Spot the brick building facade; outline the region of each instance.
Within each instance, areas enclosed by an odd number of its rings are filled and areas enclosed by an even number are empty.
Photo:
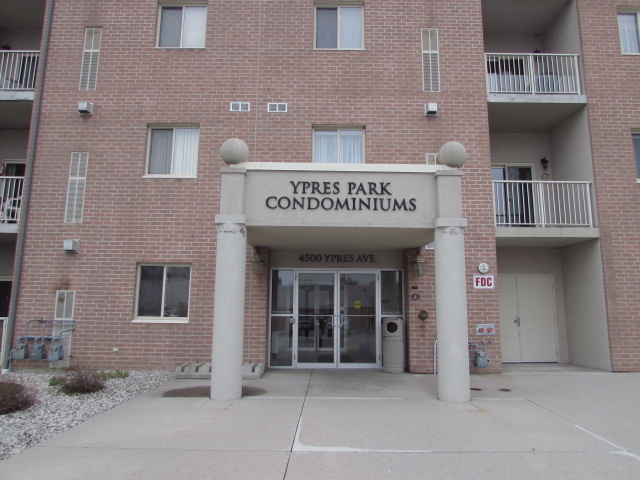
[[[3,77],[0,107],[0,157],[5,164],[0,279],[13,288],[12,303],[5,299],[3,356],[17,365],[29,364],[38,343],[44,344],[44,367],[52,345],[61,344],[63,354],[49,363],[100,368],[172,368],[186,362],[211,362],[216,268],[216,215],[221,213],[221,171],[227,168],[218,151],[227,138],[241,138],[249,148],[247,177],[272,170],[280,176],[299,171],[321,183],[313,198],[346,201],[357,197],[357,189],[340,198],[335,183],[364,182],[370,207],[337,212],[335,225],[309,207],[302,222],[292,222],[297,212],[277,199],[305,201],[295,190],[284,191],[274,183],[246,192],[245,202],[263,193],[267,210],[286,212],[269,225],[248,217],[243,361],[275,368],[384,368],[385,318],[399,318],[404,329],[405,367],[413,373],[433,373],[437,354],[434,223],[426,220],[429,201],[419,202],[402,225],[382,222],[382,199],[401,199],[404,187],[393,179],[430,178],[447,169],[433,158],[445,142],[462,142],[469,158],[461,169],[466,281],[457,291],[466,301],[471,371],[501,372],[503,362],[570,363],[607,370],[638,371],[640,367],[639,289],[634,267],[638,261],[638,187],[633,142],[640,130],[639,56],[627,32],[640,11],[640,1],[620,6],[614,1],[430,1],[218,0],[183,2],[58,0],[32,1],[32,15],[12,15],[17,2],[7,2],[2,28]],[[19,193],[9,194],[11,167],[26,164]],[[373,189],[365,184],[381,172],[390,178]],[[476,365],[475,351],[486,351],[488,366]],[[415,269],[416,247],[424,261],[424,272]],[[393,286],[384,283],[395,274],[403,280]],[[349,288],[361,295],[345,304]],[[33,69],[33,81],[27,85],[23,78]],[[19,217],[8,214],[11,202]]]

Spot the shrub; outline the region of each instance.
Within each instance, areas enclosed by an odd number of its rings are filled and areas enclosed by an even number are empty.
[[[71,370],[61,381],[61,390],[67,394],[81,394],[98,392],[104,389],[105,385],[105,381],[98,371],[87,369]]]
[[[63,380],[63,378],[59,376],[54,376],[52,377],[51,377],[48,383],[49,386],[57,386],[61,384]]]
[[[36,402],[36,395],[33,390],[18,383],[6,381],[0,381],[0,415],[2,415],[18,411],[28,408]]]

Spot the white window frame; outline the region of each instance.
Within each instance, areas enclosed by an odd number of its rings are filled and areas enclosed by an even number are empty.
[[[164,49],[205,49],[206,41],[207,7],[205,3],[199,3],[195,2],[191,3],[173,3],[160,3],[158,9],[157,32],[156,47]],[[179,45],[164,46],[160,46],[162,25],[163,11],[168,8],[178,9],[182,9],[181,16]],[[204,11],[204,26],[201,40],[198,45],[184,45],[185,39],[185,10],[191,8],[202,8]]]
[[[167,125],[150,125],[148,128],[148,137],[146,161],[145,172],[145,177],[152,178],[197,178],[197,172],[199,156],[199,125],[179,125],[169,124]],[[154,130],[173,130],[172,143],[172,148],[169,173],[149,173],[151,162],[152,135]],[[175,167],[176,130],[179,130],[197,130],[198,136],[197,144],[195,150],[195,159],[193,159],[193,172],[185,173],[174,173]]]
[[[314,13],[314,49],[321,50],[364,50],[364,24],[365,26],[364,8],[361,3],[354,2],[352,3],[347,3],[320,5],[316,5]],[[340,31],[341,25],[341,10],[347,8],[356,8],[360,9],[360,47],[341,47],[341,41]],[[337,37],[336,42],[336,47],[321,47],[317,46],[318,30],[317,12],[322,9],[328,10],[337,9],[337,18],[336,33]]]
[[[365,127],[363,126],[356,127],[352,126],[342,126],[338,127],[326,126],[317,126],[313,128],[313,163],[324,164],[340,164],[344,163],[340,157],[341,150],[340,145],[341,138],[339,133],[346,131],[356,131],[361,132],[361,149],[362,155],[361,162],[357,162],[352,164],[365,164]],[[316,134],[319,132],[335,132],[337,135],[336,150],[337,148],[336,156],[337,162],[321,162],[317,159],[316,144]]]
[[[618,26],[620,42],[620,47],[622,55],[640,55],[640,11],[634,10],[622,10],[617,13]],[[620,28],[620,15],[634,15],[636,20],[635,27],[636,40],[638,47],[638,51],[626,52],[623,49],[623,45],[622,31]]]
[[[79,90],[94,90],[96,89],[102,31],[102,27],[86,27],[85,31],[83,47],[83,54],[81,68],[81,72],[79,84]]]
[[[187,301],[187,308],[190,315],[191,311],[192,274],[193,269],[191,264],[169,263],[139,263],[136,269],[136,285],[134,313],[133,323],[189,323],[189,316],[183,317],[165,316],[164,308],[166,289],[166,271],[167,267],[184,267],[189,268],[189,277]],[[140,287],[142,267],[151,266],[164,267],[161,304],[162,316],[139,316],[138,312],[140,296]]]
[[[422,59],[422,69],[423,91],[426,92],[439,92],[441,89],[441,85],[439,45],[438,28],[421,28],[421,35]],[[427,45],[425,45],[425,32],[431,32],[435,33],[435,45],[431,44],[431,42]],[[426,57],[430,59],[429,66],[429,79],[425,74],[425,67],[426,69],[425,61]],[[435,65],[435,76],[432,67]],[[438,78],[434,82],[434,76]],[[435,63],[432,62],[435,57]],[[437,82],[437,86],[433,84]]]

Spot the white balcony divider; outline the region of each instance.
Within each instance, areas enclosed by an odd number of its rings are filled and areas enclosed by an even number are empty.
[[[0,50],[0,90],[35,90],[35,81],[39,57],[39,51],[20,51]]]
[[[486,55],[488,93],[565,94],[580,94],[580,86],[578,64],[578,55],[558,54],[506,54],[490,53]]]
[[[24,177],[0,177],[0,224],[5,223],[16,223],[19,221],[21,208]]]
[[[500,181],[494,181],[494,208],[497,227],[593,227],[590,182],[517,181]]]

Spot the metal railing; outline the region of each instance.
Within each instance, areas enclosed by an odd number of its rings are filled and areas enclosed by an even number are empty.
[[[16,223],[19,221],[21,208],[24,177],[0,177],[0,224],[5,223]]]
[[[2,50],[0,53],[0,90],[34,90],[40,51],[10,51]]]
[[[488,93],[495,93],[558,94],[581,94],[578,64],[578,55],[558,54],[504,54],[490,53],[485,55],[486,60]]]
[[[591,200],[591,182],[515,181],[500,181],[493,181],[494,187],[494,208],[497,227],[593,227],[593,222]]]

